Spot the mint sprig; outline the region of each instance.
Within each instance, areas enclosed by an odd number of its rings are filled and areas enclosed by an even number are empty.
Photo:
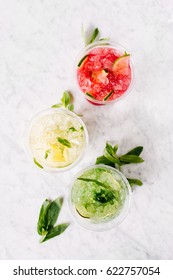
[[[85,45],[86,46],[96,41],[96,40],[99,41],[106,41],[110,39],[108,38],[100,38],[100,32],[98,28],[94,28],[92,32],[91,31],[91,36],[87,36],[86,33],[85,29],[84,31],[84,27],[82,24],[82,37],[84,41]]]
[[[53,108],[58,108],[63,107],[71,111],[74,111],[74,106],[72,102],[72,96],[70,92],[66,91],[65,90],[61,99],[61,103],[58,103],[51,106]]]
[[[118,155],[117,154],[118,149],[118,145],[113,146],[111,145],[107,142],[104,151],[104,155],[101,156],[96,159],[96,164],[104,164],[115,168],[119,170],[121,169],[121,166],[128,164],[135,164],[144,162],[144,161],[140,156],[143,150],[143,147],[141,146],[136,147],[125,154],[120,156]],[[131,186],[131,187],[135,185],[141,186],[144,183],[138,179],[131,178],[127,178],[128,181]]]
[[[69,223],[65,223],[54,226],[57,220],[62,207],[63,202],[63,198],[60,197],[53,201],[46,199],[42,205],[40,210],[39,217],[37,225],[37,230],[38,234],[42,236],[42,237],[40,241],[41,243],[46,241],[64,232],[69,225]]]
[[[57,140],[58,142],[67,147],[70,148],[72,147],[70,142],[66,139],[64,138],[58,137]]]

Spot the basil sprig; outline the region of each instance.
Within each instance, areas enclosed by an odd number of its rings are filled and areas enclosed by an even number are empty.
[[[121,166],[128,164],[132,164],[141,163],[145,161],[140,157],[140,155],[143,151],[143,147],[141,146],[136,147],[125,154],[120,156],[118,155],[117,154],[118,149],[118,145],[113,146],[111,145],[107,142],[104,151],[104,155],[101,156],[96,159],[96,164],[104,164],[115,168],[119,170],[120,170]],[[131,178],[127,178],[128,181],[131,186],[137,185],[140,186],[144,183],[138,179]]]
[[[52,105],[52,108],[58,108],[63,107],[71,111],[74,111],[74,106],[72,102],[72,96],[70,92],[66,91],[65,90],[61,99],[61,103],[59,103]]]
[[[42,236],[40,242],[44,242],[54,237],[59,235],[64,232],[69,225],[69,223],[65,223],[54,226],[57,220],[62,207],[63,202],[63,198],[57,198],[56,200],[52,201],[51,201],[47,199],[44,202],[41,207],[38,221],[37,226],[37,230],[38,234]]]

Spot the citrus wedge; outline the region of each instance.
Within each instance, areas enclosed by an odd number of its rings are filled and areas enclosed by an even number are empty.
[[[120,75],[127,75],[125,76],[129,75],[130,71],[130,54],[124,54],[124,55],[115,60],[115,62],[113,64],[113,69],[112,69],[115,74],[116,72],[116,75],[122,74]]]

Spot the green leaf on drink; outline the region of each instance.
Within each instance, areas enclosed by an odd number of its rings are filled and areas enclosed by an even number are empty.
[[[119,170],[120,170],[121,166],[123,165],[135,163],[141,163],[145,161],[139,156],[142,152],[143,151],[143,147],[142,146],[138,146],[134,148],[127,153],[121,156],[119,156],[117,155],[118,145],[113,146],[111,145],[107,142],[104,151],[104,155],[97,158],[96,160],[96,164],[104,164],[115,168]],[[127,178],[131,186],[136,185],[140,186],[144,183],[138,179],[133,179]]]
[[[70,127],[68,130],[68,132],[72,131],[73,132],[77,132],[77,129],[74,127]]]
[[[43,169],[43,166],[35,159],[37,158],[33,158],[34,163],[40,168]]]
[[[64,138],[58,137],[57,140],[58,142],[65,146],[69,148],[71,148],[71,144],[68,140]]]
[[[45,151],[45,155],[44,158],[47,159],[49,154],[51,151],[50,149]]]
[[[63,223],[65,224],[60,224],[52,228],[45,236],[45,237],[42,238],[40,242],[42,243],[57,236],[61,234],[68,228],[69,224],[70,223]]]

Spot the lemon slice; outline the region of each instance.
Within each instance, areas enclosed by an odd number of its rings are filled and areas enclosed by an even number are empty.
[[[57,144],[50,144],[52,148],[53,155],[52,156],[52,161],[57,162],[66,162],[67,160],[66,149]]]

